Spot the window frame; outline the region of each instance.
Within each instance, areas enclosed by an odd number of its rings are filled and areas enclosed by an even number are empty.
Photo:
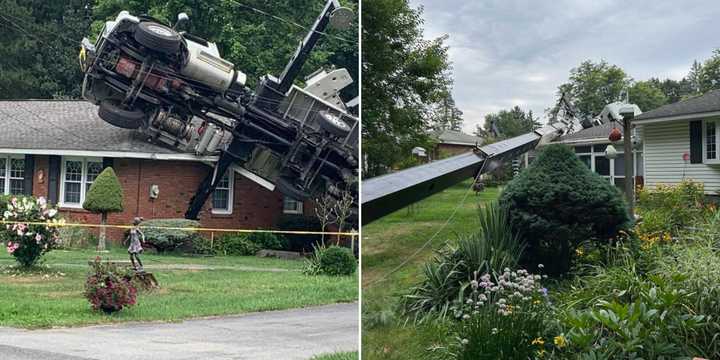
[[[25,156],[21,154],[0,154],[0,159],[5,160],[5,167],[4,172],[1,177],[4,179],[4,183],[2,189],[0,189],[0,194],[7,195],[11,195],[10,191],[11,187],[11,180],[19,180],[20,178],[15,177],[11,177],[11,164],[13,159],[18,160],[25,160]],[[27,174],[23,173],[23,181],[27,178]],[[11,194],[14,195],[24,195],[22,194]]]
[[[591,152],[576,152],[576,156],[590,156],[591,161],[590,166],[591,171],[608,180],[611,184],[615,185],[615,179],[624,179],[626,174],[620,175],[615,175],[615,159],[609,159],[609,175],[600,175],[596,170],[595,161],[596,157],[605,157],[605,152],[596,152],[594,146],[598,144],[593,144],[591,148]],[[643,143],[643,150],[633,149],[633,179],[636,183],[636,177],[645,175],[638,175],[638,154],[643,154],[643,172],[645,168],[644,145]],[[624,149],[620,148],[617,152],[618,156],[624,154]],[[575,148],[583,145],[577,145],[572,147]],[[608,144],[599,144],[600,145],[610,145]]]
[[[233,212],[234,194],[235,172],[233,169],[228,169],[224,177],[226,176],[229,177],[228,182],[228,188],[220,188],[220,190],[228,190],[228,205],[226,209],[216,209],[214,206],[214,198],[215,190],[211,195],[210,199],[211,203],[211,213],[215,215],[231,215]]]
[[[285,195],[284,197],[283,195],[283,214],[298,215],[303,215],[304,213],[304,202]],[[294,201],[296,205],[296,209],[292,210],[286,209],[285,205],[287,200]]]
[[[706,164],[720,164],[720,119],[703,119],[702,122],[702,162]],[[707,158],[707,127],[708,123],[713,123],[715,130],[715,158]]]
[[[64,208],[82,209],[82,205],[85,200],[88,188],[87,184],[92,182],[87,182],[88,170],[88,163],[94,162],[103,164],[103,158],[92,157],[63,156],[61,160],[61,167],[59,197],[59,207]],[[77,161],[82,162],[80,186],[80,203],[70,203],[65,200],[66,178],[66,166],[68,161]]]

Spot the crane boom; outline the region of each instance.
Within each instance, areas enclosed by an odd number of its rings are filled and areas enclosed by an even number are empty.
[[[539,129],[519,136],[477,148],[473,151],[393,173],[364,180],[362,184],[362,224],[367,224],[382,217],[467,179],[476,177],[483,173],[491,171],[499,166],[502,162],[516,157],[535,148],[539,145],[547,143],[559,136],[574,132],[582,129],[580,121],[573,115],[566,111],[564,116],[560,118],[553,124],[549,124]]]

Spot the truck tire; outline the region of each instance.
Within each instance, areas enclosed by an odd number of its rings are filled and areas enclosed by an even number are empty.
[[[350,133],[351,129],[349,125],[342,120],[341,117],[330,113],[326,111],[320,111],[318,114],[318,119],[319,125],[322,129],[331,134],[336,136],[343,137]]]
[[[310,194],[296,186],[294,182],[290,179],[285,177],[279,177],[276,183],[276,187],[278,191],[287,196],[296,200],[301,201],[310,197]]]
[[[98,114],[100,118],[114,126],[126,129],[138,129],[144,124],[146,115],[141,110],[125,110],[119,106],[119,102],[112,100],[105,100],[101,102],[98,110]]]
[[[182,42],[182,36],[174,30],[166,26],[154,22],[146,21],[138,24],[135,31],[134,36],[136,41],[147,48],[166,54],[172,54],[177,53]]]

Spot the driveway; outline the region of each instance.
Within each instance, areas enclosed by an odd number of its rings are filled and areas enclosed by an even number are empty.
[[[0,328],[0,356],[4,360],[41,360],[46,359],[61,360],[114,359],[125,360],[170,359],[174,360],[201,359],[308,359],[317,354],[341,351],[358,351],[358,303],[348,304],[338,304],[301,309],[258,313],[236,316],[207,319],[189,320],[178,323],[133,323],[75,328],[63,328],[43,330],[27,330],[11,328]]]

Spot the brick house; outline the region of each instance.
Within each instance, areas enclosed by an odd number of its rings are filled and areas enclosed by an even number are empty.
[[[141,216],[147,219],[170,218],[183,218],[192,197],[203,179],[211,170],[217,156],[197,156],[191,153],[181,153],[150,143],[135,131],[116,128],[98,118],[96,106],[84,101],[29,100],[25,101],[0,101],[0,194],[22,194],[45,197],[52,203],[58,205],[64,218],[87,223],[99,224],[99,216],[81,209],[85,194],[95,178],[105,167],[111,166],[117,174],[124,189],[124,212],[109,215],[109,224],[129,224],[134,216]],[[272,184],[236,166],[226,175],[224,180],[205,205],[200,215],[202,227],[239,228],[272,228],[282,214],[313,214],[312,205],[283,196]],[[108,231],[109,239],[118,241],[121,237],[121,231]],[[154,184],[159,188],[159,196],[154,199],[149,194]]]

